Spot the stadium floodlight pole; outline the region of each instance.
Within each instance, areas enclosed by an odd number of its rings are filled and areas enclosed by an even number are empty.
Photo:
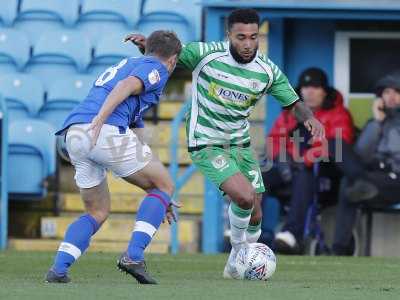
[[[0,96],[0,156],[1,154],[0,163],[0,249],[2,250],[6,249],[7,245],[8,231],[8,198],[7,179],[8,153],[8,130],[7,109],[5,104],[1,95]]]

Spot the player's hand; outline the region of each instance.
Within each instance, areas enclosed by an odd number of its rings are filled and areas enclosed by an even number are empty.
[[[171,202],[167,210],[166,214],[166,218],[167,222],[171,225],[173,221],[176,222],[177,222],[177,220],[176,216],[174,212],[174,208],[178,208],[178,209],[182,207],[182,205],[178,203],[174,202],[176,201],[171,201]],[[163,220],[163,224],[165,221],[166,220]]]
[[[125,37],[124,42],[126,42],[130,41],[131,42],[138,47],[142,54],[145,52],[145,47],[146,39],[145,35],[133,33],[135,34],[130,34]]]
[[[311,117],[304,122],[304,124],[306,128],[311,134],[313,138],[314,142],[315,141],[321,140],[325,138],[325,129],[323,125],[314,117]]]
[[[104,123],[104,121],[98,116],[96,116],[92,121],[87,131],[92,131],[92,146],[94,147],[96,144],[102,127]]]

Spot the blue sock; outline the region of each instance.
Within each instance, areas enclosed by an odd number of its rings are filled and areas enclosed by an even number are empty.
[[[135,261],[144,261],[144,251],[149,244],[164,218],[171,199],[169,195],[157,189],[154,189],[144,198],[140,206],[137,214],[135,227],[130,241],[128,247],[128,256]]]
[[[65,234],[64,241],[60,245],[53,264],[52,269],[58,274],[66,274],[69,268],[89,246],[90,240],[92,236],[96,233],[100,226],[96,220],[89,214],[85,214],[80,217],[72,223],[69,226]]]

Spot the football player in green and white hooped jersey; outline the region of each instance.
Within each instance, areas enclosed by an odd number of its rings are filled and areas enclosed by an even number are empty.
[[[250,147],[249,123],[248,118],[256,103],[266,94],[274,96],[284,108],[292,110],[299,121],[303,123],[315,138],[324,138],[324,128],[313,116],[312,112],[303,104],[283,73],[271,60],[258,52],[259,17],[256,11],[251,9],[240,9],[232,12],[228,18],[228,42],[195,42],[185,45],[179,57],[178,64],[192,71],[192,94],[191,107],[186,120],[188,150],[194,163],[202,173],[218,186],[231,200],[228,213],[231,227],[231,239],[232,249],[223,273],[225,278],[239,278],[234,263],[237,252],[248,243],[256,242],[261,234],[261,205],[262,193],[265,191],[258,162],[254,157]],[[138,34],[133,34],[126,37],[143,51],[145,46],[145,36]]]

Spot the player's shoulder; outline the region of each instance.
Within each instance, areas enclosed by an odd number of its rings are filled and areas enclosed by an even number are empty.
[[[282,72],[276,64],[266,55],[262,53],[260,53],[259,55],[258,53],[258,58],[257,60],[258,62],[262,67],[272,78],[277,79],[281,76]]]
[[[228,46],[227,42],[221,41],[213,41],[209,42],[192,42],[184,46],[190,49],[196,51],[199,55],[201,57],[217,52],[225,52],[228,50]]]
[[[144,56],[132,57],[127,58],[129,64],[134,65],[146,64],[155,65],[161,64],[161,62],[157,59],[156,58],[151,56],[143,55]]]
[[[140,57],[134,57],[128,58],[128,60],[132,68],[140,67],[141,66],[145,66],[144,70],[145,69],[155,69],[160,71],[167,72],[166,68],[160,60],[154,57],[144,55]]]
[[[128,58],[130,65],[129,75],[137,76],[142,79],[146,79],[152,85],[156,84],[160,82],[164,82],[168,79],[169,75],[167,68],[163,65],[161,61],[153,57],[145,55],[141,57],[136,57]]]
[[[276,66],[275,65],[272,61],[267,55],[263,53],[259,53],[258,56],[258,61],[264,65],[270,67]]]
[[[201,44],[204,48],[204,52],[226,52],[228,49],[228,43],[223,41],[213,41],[211,42],[205,42]]]

